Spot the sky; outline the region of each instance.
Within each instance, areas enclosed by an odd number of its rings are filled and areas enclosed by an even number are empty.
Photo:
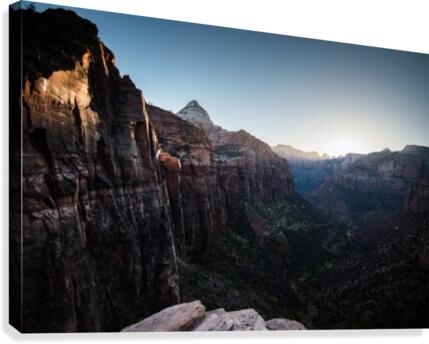
[[[306,151],[316,151],[336,156],[350,152],[367,153],[384,149],[400,150],[407,144],[429,145],[429,55],[248,31],[98,11],[72,8],[81,16],[94,22],[99,30],[99,37],[115,54],[117,66],[123,76],[127,74],[142,91],[147,101],[176,113],[194,98],[208,111],[213,122],[229,130],[243,129],[271,145],[288,144]],[[36,9],[41,12],[52,5],[36,4]]]

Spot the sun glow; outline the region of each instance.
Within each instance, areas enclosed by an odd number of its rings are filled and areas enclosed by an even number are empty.
[[[359,140],[355,138],[347,137],[342,137],[338,138],[334,138],[327,140],[323,146],[325,147],[321,151],[325,152],[331,156],[339,156],[344,155],[348,153],[362,153],[366,152],[366,148],[364,144]]]

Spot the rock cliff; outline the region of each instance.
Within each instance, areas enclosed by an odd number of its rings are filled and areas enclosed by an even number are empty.
[[[429,270],[429,167],[425,173],[422,179],[412,185],[408,193],[404,206],[406,215],[414,220],[414,225],[417,232],[418,261],[423,268]]]
[[[175,221],[176,245],[182,255],[187,251],[204,251],[214,234],[224,232],[226,228],[226,219],[225,198],[218,179],[214,148],[204,131],[194,126],[171,113],[154,106],[147,106],[148,110],[162,149],[161,161],[166,171],[168,191]]]
[[[214,146],[219,181],[224,193],[230,221],[234,222],[243,214],[246,203],[256,203],[262,201],[277,201],[286,200],[294,191],[292,178],[290,174],[287,161],[275,154],[267,144],[243,130],[235,131],[228,131],[214,125],[208,116],[207,111],[200,106],[196,101],[190,101],[177,115],[204,130]]]
[[[15,73],[11,82],[11,115],[13,123],[22,118],[22,134],[19,125],[11,126],[11,137],[19,138],[12,147],[11,202],[11,276],[22,276],[11,278],[11,322],[22,331],[50,332],[118,330],[136,318],[179,301],[178,279],[172,229],[172,214],[167,193],[167,179],[162,167],[156,134],[148,117],[141,93],[127,76],[122,77],[115,66],[113,55],[97,37],[97,27],[69,10],[50,10],[40,13],[26,10],[11,12],[12,34],[20,35],[20,22],[22,18],[23,51],[18,43],[10,54],[24,59],[22,80]],[[23,190],[22,209],[18,195]]]
[[[58,9],[40,13],[30,10],[11,11],[11,59],[24,61],[11,72],[11,162],[10,255],[11,323],[22,332],[116,331],[141,318],[180,301],[180,280],[176,261],[205,251],[216,235],[224,232],[233,219],[244,213],[246,204],[267,200],[285,200],[294,191],[286,160],[275,155],[267,145],[244,131],[228,132],[214,126],[205,111],[201,126],[196,126],[167,111],[146,104],[141,92],[127,76],[121,76],[115,65],[114,54],[98,39],[96,26],[72,12]],[[194,100],[184,110],[190,119],[201,116],[201,107]]]
[[[355,154],[349,154],[343,158],[320,161],[293,161],[290,167],[299,188],[312,204],[327,214],[343,222],[355,226],[375,215],[379,215],[386,211],[400,208],[404,200],[410,185],[420,179],[428,163],[429,153],[427,147],[407,146],[404,150],[396,152],[385,150],[365,155]]]
[[[204,130],[208,130],[213,129],[214,125],[210,118],[210,117],[206,110],[200,106],[200,105],[196,100],[192,100],[182,109],[177,113],[177,115],[187,121],[192,123],[196,126]]]
[[[303,324],[286,318],[298,319],[311,328],[342,328],[426,326],[429,312],[427,295],[429,258],[428,185],[429,147],[408,146],[399,152],[384,151],[366,155],[350,154],[343,158],[311,160],[293,159],[291,165],[300,189],[305,186],[305,197],[328,215],[322,213],[295,192],[288,162],[260,140],[243,130],[229,131],[213,124],[208,113],[194,100],[176,114],[145,103],[142,94],[127,76],[121,76],[115,65],[114,54],[98,39],[96,26],[70,11],[51,10],[41,13],[26,10],[11,12],[11,61],[23,61],[11,65],[10,99],[10,322],[23,332],[123,331],[162,331],[275,330],[304,329]]]

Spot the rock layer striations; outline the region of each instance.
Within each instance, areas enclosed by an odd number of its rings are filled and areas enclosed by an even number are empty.
[[[22,158],[22,181],[20,173],[13,173],[11,177],[12,194],[23,190],[22,208],[16,198],[11,204],[11,275],[23,278],[11,278],[11,322],[22,331],[51,332],[117,330],[134,319],[179,301],[178,279],[172,229],[172,214],[167,193],[167,182],[158,153],[159,147],[153,125],[149,120],[141,93],[127,76],[122,77],[115,66],[113,55],[97,37],[97,27],[70,11],[49,10],[42,13],[27,11],[14,11],[11,15],[12,25],[18,25],[22,15],[23,51],[17,46],[13,54],[23,56],[23,79],[15,78],[12,86],[11,115],[15,120],[21,116],[20,107],[22,103],[22,134],[19,126],[13,127],[11,135],[22,140],[23,151],[20,157],[21,145],[15,144],[11,153],[14,172],[19,172],[19,159]],[[52,27],[69,28],[52,31]]]
[[[275,201],[286,200],[294,191],[292,178],[290,174],[287,161],[275,154],[267,144],[243,130],[235,131],[228,131],[214,125],[203,108],[196,101],[190,101],[177,115],[204,130],[214,146],[219,182],[224,191],[229,220],[233,223],[243,214],[246,203],[255,203],[263,201]],[[192,117],[188,114],[192,108]]]

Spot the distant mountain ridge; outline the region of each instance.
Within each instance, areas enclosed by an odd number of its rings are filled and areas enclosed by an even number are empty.
[[[361,154],[349,153],[344,157],[320,161],[300,160],[289,160],[290,168],[293,176],[297,191],[302,193],[314,206],[337,219],[351,224],[358,220],[362,220],[364,214],[370,215],[377,211],[398,208],[403,201],[406,193],[411,184],[419,180],[429,165],[429,147],[411,145],[407,145],[400,151],[392,151],[388,149],[367,154]]]
[[[325,153],[321,155],[318,152],[314,151],[309,152],[298,149],[290,145],[282,144],[278,144],[278,145],[271,147],[274,152],[283,157],[289,160],[323,160],[330,159],[330,156]]]

